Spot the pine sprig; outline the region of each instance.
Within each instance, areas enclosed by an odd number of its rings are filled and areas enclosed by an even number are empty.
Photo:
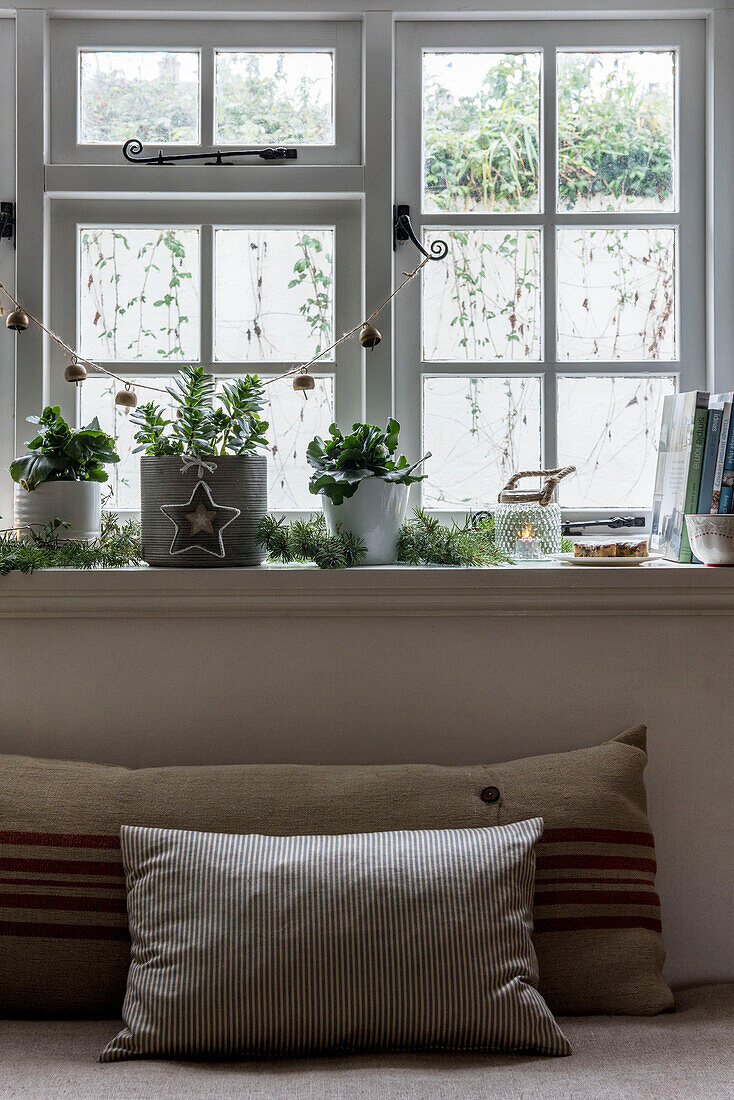
[[[400,564],[481,567],[512,563],[510,559],[496,548],[494,538],[494,522],[491,516],[479,518],[470,517],[464,525],[446,526],[423,510],[417,508],[412,519],[402,527],[398,547],[398,560]],[[366,550],[363,544],[348,532],[328,535],[323,513],[314,513],[309,520],[287,524],[284,517],[265,516],[258,529],[258,540],[265,547],[269,560],[283,563],[312,561],[321,568],[346,568],[363,563]]]
[[[59,520],[55,520],[40,529],[31,528],[29,540],[18,541],[12,533],[0,535],[0,576],[16,571],[29,573],[39,569],[58,568],[92,569],[97,568],[116,568],[139,565],[141,560],[140,524],[132,520],[122,524],[113,513],[103,513],[100,537],[92,542],[59,539],[59,529],[64,526]]]

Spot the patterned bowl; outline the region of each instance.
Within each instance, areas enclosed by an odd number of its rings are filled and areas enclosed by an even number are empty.
[[[687,514],[685,518],[692,551],[695,556],[706,565],[721,566],[734,566],[734,514]]]

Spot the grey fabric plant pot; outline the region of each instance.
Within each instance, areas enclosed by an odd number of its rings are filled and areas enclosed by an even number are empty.
[[[141,511],[143,558],[149,565],[172,567],[223,567],[260,565],[266,554],[255,538],[258,525],[267,511],[267,459],[264,454],[235,456],[207,456],[201,460],[187,456],[141,458]]]

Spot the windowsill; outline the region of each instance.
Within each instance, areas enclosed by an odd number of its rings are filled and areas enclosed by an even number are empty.
[[[659,562],[632,568],[571,566],[553,562],[480,569],[471,568],[392,566],[325,571],[306,565],[270,565],[258,568],[164,569],[146,567],[104,570],[46,570],[28,575],[13,573],[0,579],[0,618],[193,617],[316,617],[350,615],[361,617],[566,615],[734,614],[734,570]]]

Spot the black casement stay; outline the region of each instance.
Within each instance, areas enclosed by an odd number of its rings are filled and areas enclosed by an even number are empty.
[[[435,240],[431,243],[430,252],[422,245],[413,228],[408,205],[395,205],[393,209],[393,250],[397,249],[398,244],[410,240],[422,255],[431,260],[441,260],[446,258],[449,250],[448,244],[441,240]]]
[[[5,239],[11,240],[15,249],[15,228],[16,224],[15,207],[15,203],[11,201],[2,201],[0,204],[0,240]]]
[[[254,157],[268,161],[297,159],[297,148],[277,146],[260,149],[237,149],[215,150],[201,153],[171,154],[164,155],[161,149],[154,157],[142,157],[143,143],[138,139],[130,139],[123,144],[122,154],[129,163],[162,165],[180,162],[203,161],[209,165],[227,165],[236,163],[229,158]]]
[[[567,521],[562,523],[562,535],[568,537],[582,535],[584,530],[588,528],[606,527],[613,529],[644,527],[646,522],[645,516],[629,516],[627,517],[617,517],[585,521]]]

